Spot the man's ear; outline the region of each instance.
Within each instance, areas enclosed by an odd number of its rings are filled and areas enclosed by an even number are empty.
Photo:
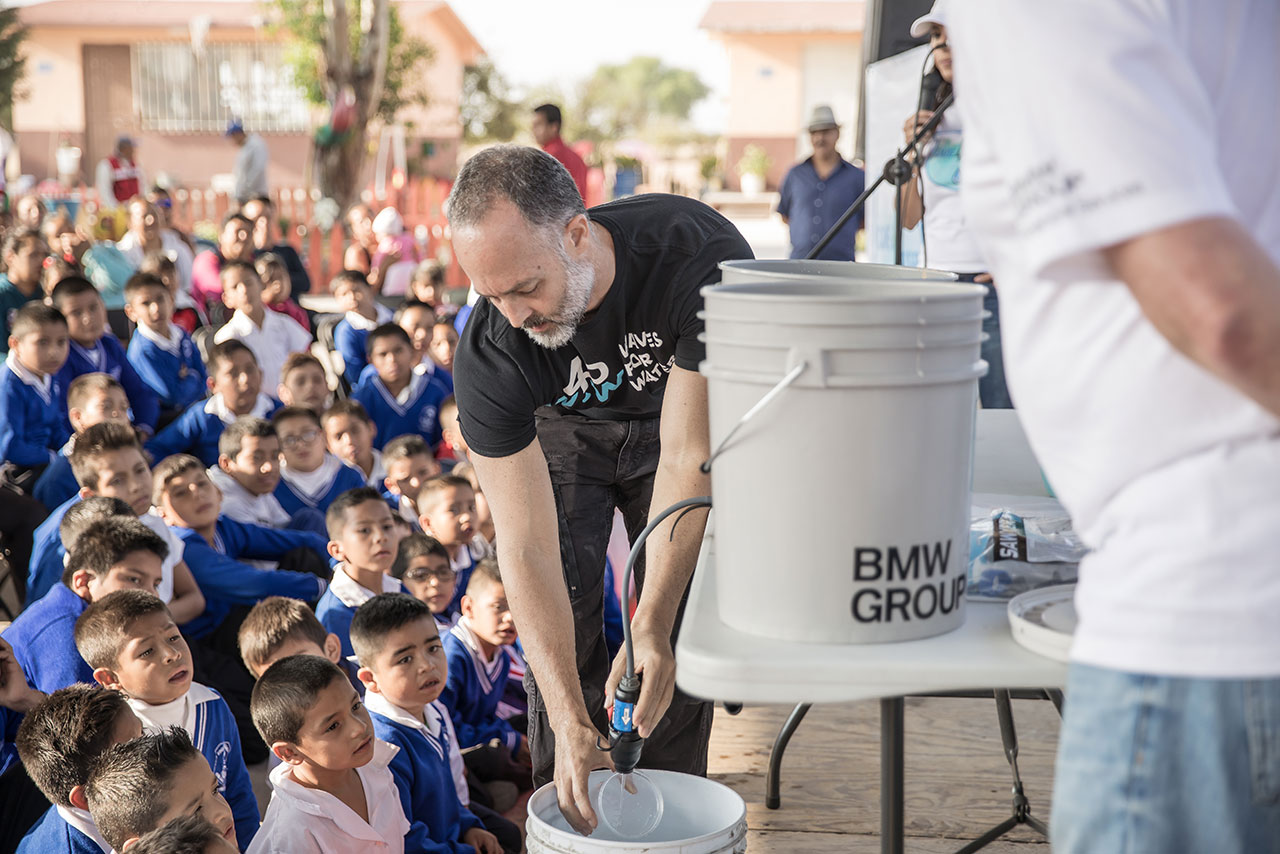
[[[292,765],[300,765],[304,759],[293,743],[282,741],[276,741],[270,747],[271,751],[281,762]]]
[[[119,690],[123,689],[115,673],[107,667],[95,668],[92,674],[95,681],[105,688]]]
[[[75,808],[87,811],[88,809],[87,799],[85,795],[85,787],[82,785],[77,785],[72,788],[68,795],[68,800],[71,804]]]
[[[327,545],[327,551],[330,557],[339,561],[345,561],[344,554],[340,541],[330,540]]]
[[[375,674],[369,668],[361,667],[357,671],[357,677],[365,686],[368,691],[375,693],[381,693],[377,683]]]
[[[333,633],[329,633],[326,637],[323,647],[325,655],[332,663],[341,665],[342,657],[341,642],[338,636]]]

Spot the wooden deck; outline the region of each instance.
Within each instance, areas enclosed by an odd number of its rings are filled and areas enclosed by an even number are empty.
[[[709,775],[737,790],[748,804],[749,854],[821,854],[879,852],[879,703],[860,703],[814,707],[791,741],[782,770],[781,809],[771,811],[764,806],[764,782],[772,743],[790,709],[770,706],[749,707],[736,717],[717,709],[710,750]],[[993,700],[913,698],[906,701],[905,808],[907,853],[931,854],[955,851],[1010,815],[1010,775],[1001,744]],[[1033,815],[1048,821],[1059,720],[1053,705],[1044,701],[1014,701],[1013,706],[1020,746],[1019,767]],[[1049,854],[1049,845],[1031,829],[1022,826],[984,850],[996,854]]]

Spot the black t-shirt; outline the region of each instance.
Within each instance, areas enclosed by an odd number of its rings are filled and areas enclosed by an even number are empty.
[[[654,194],[628,198],[590,209],[587,217],[609,230],[614,243],[615,279],[599,307],[583,320],[569,344],[551,351],[532,341],[524,330],[515,328],[485,299],[479,300],[468,320],[455,357],[455,385],[461,430],[470,448],[487,457],[509,456],[527,447],[536,436],[535,410],[544,405],[598,419],[641,419],[659,416],[665,382],[673,364],[695,372],[706,351],[698,336],[703,330],[701,286],[720,281],[720,261],[753,258],[749,244],[727,219],[701,202],[678,196]]]

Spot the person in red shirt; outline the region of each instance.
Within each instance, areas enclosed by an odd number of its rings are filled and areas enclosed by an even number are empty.
[[[117,140],[113,154],[103,159],[98,165],[95,177],[95,186],[99,195],[99,204],[105,209],[115,208],[123,205],[130,199],[141,194],[145,188],[145,177],[135,161],[135,141],[127,136],[121,136]]]
[[[562,163],[569,172],[585,202],[587,195],[587,165],[561,138],[562,115],[560,108],[556,105],[548,103],[534,108],[531,129],[536,142],[545,151]]]

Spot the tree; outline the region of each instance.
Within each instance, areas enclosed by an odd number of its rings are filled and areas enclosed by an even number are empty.
[[[582,87],[576,109],[581,121],[579,136],[601,141],[617,140],[636,135],[650,126],[656,120],[677,123],[685,123],[694,105],[711,91],[693,71],[669,66],[656,57],[635,57],[620,65],[600,65]]]
[[[519,117],[524,112],[520,103],[511,99],[508,84],[486,55],[476,65],[467,67],[464,71],[461,105],[461,118],[465,140],[469,143],[489,141],[508,142],[514,137],[519,128]]]
[[[12,7],[0,8],[0,125],[12,129],[12,110],[14,102],[21,94],[18,87],[25,75],[26,57],[21,55],[21,47],[27,36],[27,29],[19,20],[19,9]]]
[[[413,105],[426,105],[429,96],[421,84],[423,66],[431,60],[431,46],[407,34],[389,0],[357,0],[352,10],[347,0],[273,0],[280,14],[280,26],[291,38],[290,60],[297,80],[312,103],[334,105],[333,120],[315,133],[313,176],[323,195],[334,200],[343,211],[358,200],[367,151],[366,131],[371,121],[393,122],[400,109]]]

